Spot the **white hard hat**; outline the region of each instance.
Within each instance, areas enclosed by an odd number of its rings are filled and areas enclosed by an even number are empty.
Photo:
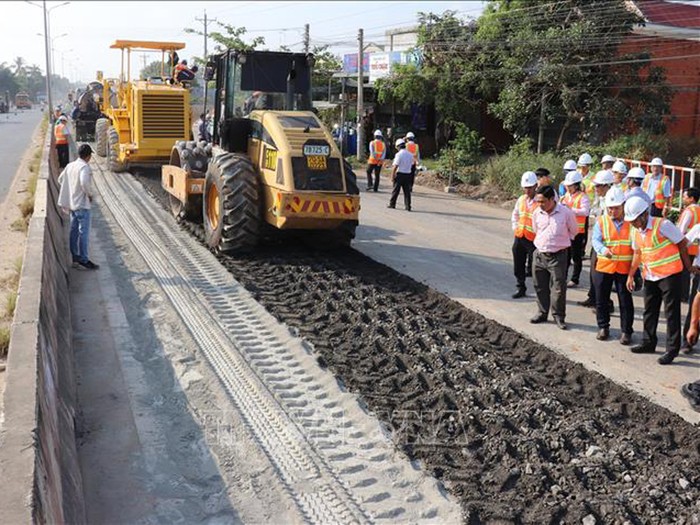
[[[650,166],[663,166],[663,162],[661,158],[656,157],[655,159],[654,157],[650,163]]]
[[[649,209],[649,205],[642,197],[633,196],[628,199],[625,203],[625,211],[624,220],[630,222],[634,220]]]
[[[404,136],[408,139],[414,139],[415,137],[414,133],[410,131]]]
[[[395,147],[397,148],[401,146],[405,145],[405,140],[401,138],[400,138],[395,141]]]
[[[64,115],[60,115],[62,116],[59,116],[57,120],[60,121],[67,121],[67,117]]]
[[[626,177],[627,178],[640,179],[644,179],[646,175],[643,169],[639,167],[634,167],[629,170],[629,171]]]
[[[592,158],[588,153],[584,153],[579,157],[578,161],[578,165],[588,165],[592,164]]]
[[[604,155],[602,158],[601,163],[611,162],[615,162],[616,159],[613,156],[609,155]]]
[[[383,136],[381,130],[377,129],[376,131],[375,129],[374,136],[377,137],[381,137]]]
[[[612,185],[614,182],[613,173],[609,170],[602,170],[597,172],[593,180],[594,185]]]
[[[614,163],[612,167],[612,171],[615,172],[626,174],[627,172],[627,167],[625,163],[619,160]]]
[[[575,171],[577,168],[576,160],[575,162],[572,158],[571,160],[567,160],[564,164],[563,169],[566,172],[571,171]]]
[[[624,204],[625,200],[625,193],[621,188],[617,187],[613,187],[605,194],[605,204],[607,207],[620,206]]]
[[[582,182],[582,176],[580,172],[576,171],[570,171],[565,175],[564,185],[567,186]]]
[[[525,188],[535,186],[537,185],[537,178],[536,174],[532,171],[525,171],[521,177],[521,187]]]

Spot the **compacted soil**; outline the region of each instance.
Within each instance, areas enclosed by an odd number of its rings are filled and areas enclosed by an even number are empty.
[[[221,262],[269,311],[311,343],[319,362],[333,371],[347,389],[358,394],[363,402],[392,431],[396,444],[438,478],[462,503],[466,523],[695,523],[700,521],[700,431],[679,417],[521,335],[471,311],[423,285],[350,249],[326,253],[290,241],[261,247],[255,254],[234,257],[218,255]],[[138,176],[147,189],[166,207],[157,176]],[[202,225],[188,223],[180,225],[202,240]]]

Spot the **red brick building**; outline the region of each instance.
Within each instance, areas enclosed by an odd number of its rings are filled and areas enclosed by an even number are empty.
[[[673,91],[670,113],[666,119],[667,131],[671,136],[700,138],[700,1],[637,0],[628,2],[630,8],[638,11],[646,19],[646,26],[634,29],[634,35],[620,49],[621,53],[644,51],[649,52],[652,57],[651,65],[664,68],[666,75],[666,81]]]

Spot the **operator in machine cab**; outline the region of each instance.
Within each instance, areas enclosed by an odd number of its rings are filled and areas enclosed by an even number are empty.
[[[193,80],[198,69],[196,65],[189,69],[187,62],[184,58],[182,61],[175,66],[175,80],[179,82],[188,82]]]

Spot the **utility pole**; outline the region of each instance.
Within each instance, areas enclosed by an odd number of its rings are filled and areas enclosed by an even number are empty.
[[[49,112],[49,120],[53,123],[53,100],[51,92],[51,64],[49,46],[50,48],[48,14],[46,7],[46,0],[43,0],[44,29],[45,41],[46,65],[46,79],[47,93]]]
[[[195,18],[195,20],[203,23],[204,31],[204,52],[205,68],[208,61],[208,25],[209,21],[216,21],[216,19],[208,20],[206,10],[204,10],[204,18]],[[204,103],[203,112],[206,116],[207,108],[208,86],[208,81],[204,80]]]
[[[310,26],[307,22],[304,27],[304,36],[303,41],[304,47],[304,51],[307,55],[310,51]]]
[[[363,42],[363,29],[359,29],[358,34],[358,66],[357,89],[357,131],[356,135],[357,141],[357,161],[363,161],[364,150],[363,143],[364,145],[363,123],[362,119],[364,111],[363,92],[363,51],[364,47]]]

